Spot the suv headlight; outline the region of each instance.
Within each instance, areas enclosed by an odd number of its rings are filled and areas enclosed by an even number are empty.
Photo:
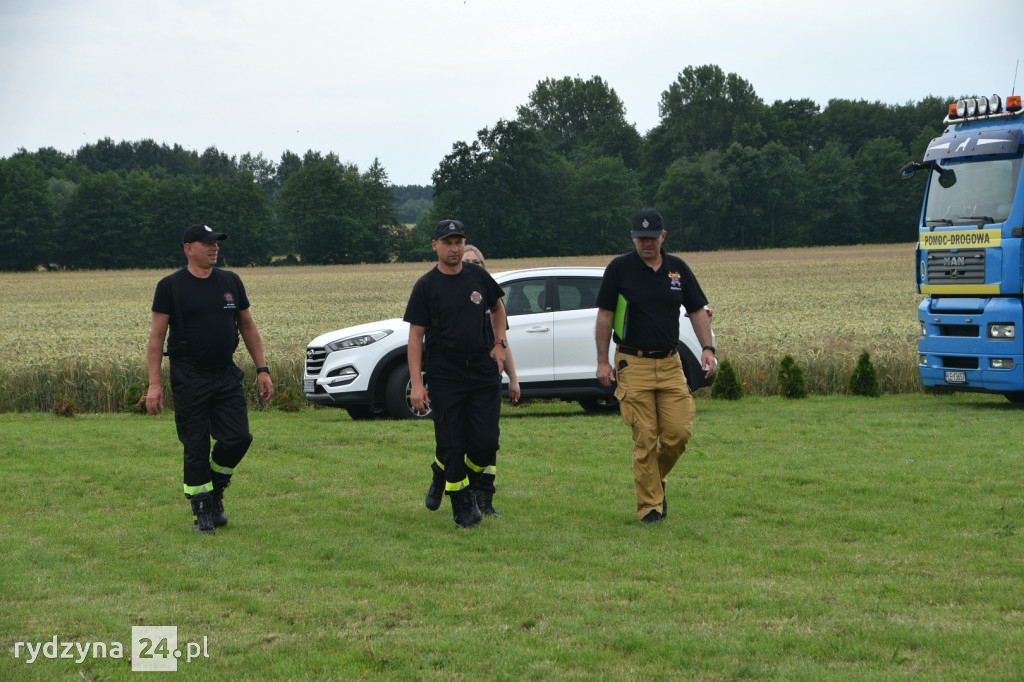
[[[1015,336],[1015,324],[990,324],[988,327],[988,337],[992,339],[1013,339]]]
[[[371,332],[343,338],[339,340],[326,344],[326,348],[332,352],[343,350],[368,346],[385,337],[393,333],[393,330],[382,330]]]

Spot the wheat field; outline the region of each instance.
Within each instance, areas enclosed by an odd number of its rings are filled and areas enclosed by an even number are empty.
[[[729,358],[750,396],[777,394],[776,373],[780,359],[789,354],[804,368],[808,391],[813,394],[844,393],[845,379],[862,351],[870,352],[883,393],[919,391],[916,366],[917,306],[921,299],[914,286],[914,244],[776,250],[680,253],[696,274],[710,302],[720,358]],[[153,291],[158,280],[170,270],[0,273],[0,411],[50,410],[57,396],[72,400],[82,412],[130,410],[146,383],[145,356]],[[324,331],[401,315],[412,285],[432,263],[405,263],[349,266],[255,268],[240,270],[279,390],[289,388],[299,394],[305,344]],[[490,271],[557,265],[605,266],[611,255],[562,259],[488,260]],[[235,361],[250,372],[252,366],[241,344]]]

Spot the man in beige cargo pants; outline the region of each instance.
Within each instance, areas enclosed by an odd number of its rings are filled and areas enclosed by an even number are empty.
[[[597,378],[606,387],[617,381],[615,394],[619,401],[621,417],[633,432],[633,473],[638,515],[642,523],[658,523],[666,516],[665,485],[667,476],[684,450],[690,437],[695,410],[693,398],[688,389],[677,348],[679,333],[679,308],[684,305],[702,347],[701,366],[709,379],[717,370],[709,320],[705,308],[707,300],[691,270],[683,260],[662,251],[666,234],[660,214],[653,209],[643,209],[634,216],[631,237],[636,249],[614,259],[606,268],[597,300],[598,312],[595,333],[598,357]],[[613,367],[607,356],[614,326],[616,347]]]

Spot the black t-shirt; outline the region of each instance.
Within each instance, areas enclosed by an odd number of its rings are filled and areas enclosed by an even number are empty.
[[[488,331],[490,320],[486,313],[505,294],[500,286],[482,267],[464,262],[460,272],[454,275],[444,274],[436,266],[415,283],[402,319],[410,324],[427,327],[425,344],[428,356],[441,352],[469,357],[482,351],[489,352],[493,346],[492,333]]]
[[[620,293],[628,303],[628,326],[622,343],[644,350],[666,350],[677,347],[679,335],[679,310],[681,305],[690,313],[701,309],[707,304],[707,300],[691,270],[682,259],[662,252],[662,264],[656,272],[647,264],[633,251],[612,260],[605,271],[596,304],[600,309],[615,311]]]
[[[185,267],[160,280],[156,288],[151,311],[170,315],[167,345],[167,355],[173,359],[186,359],[193,364],[204,367],[224,366],[231,363],[233,354],[238,344],[237,313],[250,307],[243,284],[237,274],[213,268],[210,277],[200,278],[192,275]],[[180,306],[180,312],[175,307],[175,293]]]

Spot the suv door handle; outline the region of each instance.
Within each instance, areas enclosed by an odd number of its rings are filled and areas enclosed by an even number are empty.
[[[526,330],[525,329],[526,333],[541,333],[550,331],[550,327],[534,327]]]

